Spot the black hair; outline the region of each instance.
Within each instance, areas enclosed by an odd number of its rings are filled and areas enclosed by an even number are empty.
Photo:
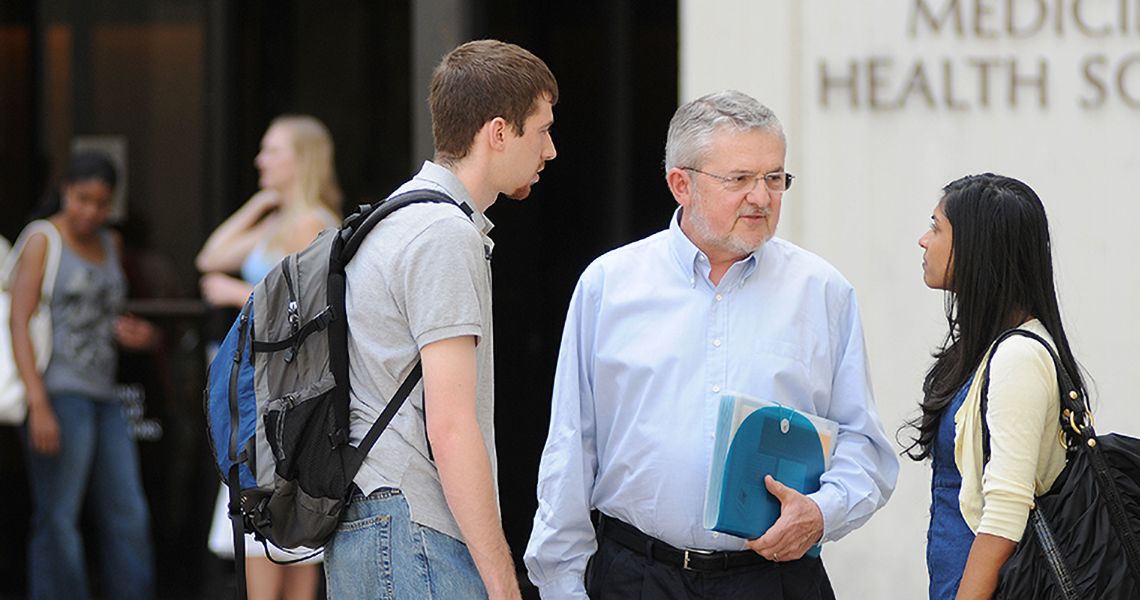
[[[1077,391],[1084,397],[1085,386],[1077,363],[1073,356],[1063,327],[1055,290],[1048,222],[1041,200],[1029,186],[1019,180],[990,173],[963,177],[945,185],[941,204],[952,231],[951,255],[948,259],[948,283],[945,304],[948,331],[940,349],[933,353],[935,361],[925,376],[920,416],[903,426],[918,430],[904,451],[913,460],[922,460],[930,456],[940,419],[957,391],[972,375],[992,343],[1004,330],[1017,325],[1025,318],[1036,317],[1051,335],[1063,367],[1069,374]]]
[[[93,180],[101,181],[114,191],[117,181],[117,172],[113,162],[105,155],[99,152],[86,150],[74,153],[70,158],[63,174],[60,185],[50,190],[32,214],[30,219],[45,218],[58,212],[62,207],[62,187],[81,182]]]

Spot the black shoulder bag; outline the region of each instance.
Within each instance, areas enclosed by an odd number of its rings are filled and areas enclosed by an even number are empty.
[[[1022,329],[1011,329],[999,336],[994,346],[1014,334],[1029,337],[1043,344],[1053,358],[1059,383],[1061,440],[1068,450],[1067,464],[1048,493],[1037,497],[1029,515],[1026,530],[1013,554],[1000,570],[996,599],[1140,599],[1140,440],[1117,434],[1095,435],[1088,402],[1078,394],[1052,347],[1036,334]],[[985,368],[981,398],[984,461],[988,462],[990,455],[990,437],[986,415],[991,353]]]

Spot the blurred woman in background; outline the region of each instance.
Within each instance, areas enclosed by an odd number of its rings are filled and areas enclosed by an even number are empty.
[[[335,172],[333,143],[327,128],[316,118],[304,114],[275,118],[262,138],[261,148],[255,160],[261,189],[212,233],[196,258],[196,267],[204,274],[199,283],[203,298],[214,307],[242,307],[256,284],[285,256],[304,249],[323,229],[340,224],[341,193]],[[246,534],[246,562],[247,592],[251,600],[310,600],[315,597],[319,580],[319,558],[288,566],[275,565],[265,555],[265,547]],[[210,549],[220,556],[233,558],[231,525],[226,510],[228,496],[224,484],[219,494],[210,535]],[[281,553],[273,555],[280,560],[294,560],[294,555]]]
[[[148,511],[141,482],[137,448],[121,403],[114,393],[118,343],[129,349],[146,349],[154,344],[158,332],[149,322],[121,314],[128,286],[120,263],[122,240],[106,226],[117,178],[113,164],[101,154],[77,153],[68,163],[58,197],[59,208],[46,220],[58,233],[59,242],[51,241],[43,230],[29,236],[11,280],[11,332],[14,359],[26,391],[27,417],[22,433],[27,444],[27,462],[33,506],[29,552],[29,598],[88,598],[84,544],[79,534],[79,517],[86,497],[97,527],[105,597],[120,599],[153,598],[155,587]],[[58,266],[51,292],[52,349],[50,360],[42,375],[37,368],[29,324],[41,298],[50,244],[60,243]]]

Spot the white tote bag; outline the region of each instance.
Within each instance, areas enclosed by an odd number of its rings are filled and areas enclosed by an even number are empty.
[[[14,359],[9,321],[11,305],[9,286],[21,253],[29,237],[35,233],[44,233],[49,240],[39,304],[29,323],[29,328],[35,352],[37,369],[42,373],[50,360],[52,336],[50,302],[59,266],[62,244],[60,236],[54,225],[45,220],[37,220],[29,224],[21,233],[11,251],[7,253],[0,267],[0,424],[22,424],[26,416],[26,404],[24,384],[17,371]]]

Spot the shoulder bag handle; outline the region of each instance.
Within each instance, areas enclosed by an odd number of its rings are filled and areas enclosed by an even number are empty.
[[[1003,332],[994,342],[986,362],[983,374],[980,403],[983,431],[983,463],[988,463],[990,456],[990,434],[986,417],[988,400],[988,391],[990,380],[990,366],[999,344],[1009,337],[1018,336],[1028,337],[1037,341],[1046,349],[1053,361],[1056,371],[1060,395],[1060,412],[1058,416],[1066,447],[1072,449],[1096,437],[1092,423],[1091,411],[1085,398],[1080,395],[1052,346],[1039,335],[1024,329],[1014,328]]]
[[[62,239],[56,227],[47,220],[40,219],[30,222],[20,234],[16,242],[6,257],[3,265],[0,269],[0,284],[5,290],[10,288],[11,280],[23,249],[32,235],[36,233],[43,233],[48,238],[48,249],[41,287],[41,304],[46,304],[50,301],[59,267],[62,248]]]

